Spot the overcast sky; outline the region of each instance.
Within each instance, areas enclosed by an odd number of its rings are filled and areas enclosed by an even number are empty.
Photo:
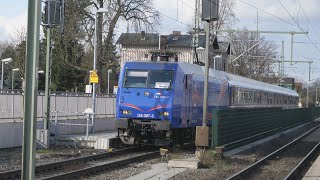
[[[309,32],[309,38],[305,35],[298,35],[294,36],[294,41],[305,42],[304,44],[294,44],[294,52],[293,54],[294,60],[306,60],[305,58],[313,60],[311,76],[312,80],[320,77],[320,59],[312,59],[319,57],[320,53],[320,39],[320,16],[319,12],[320,0],[235,0],[235,5],[234,9],[236,16],[239,21],[234,27],[235,29],[239,28],[246,27],[250,30],[255,30],[257,26],[257,11],[259,15],[259,29],[267,31],[302,31],[301,29]],[[193,25],[194,8],[195,0],[154,0],[154,6],[163,14],[161,24],[159,28],[159,33],[164,34],[169,34],[174,30],[178,30],[185,32],[190,29],[188,26]],[[27,0],[12,0],[8,1],[1,1],[0,12],[0,41],[8,40],[16,31],[22,27],[26,27],[27,17]],[[296,64],[292,66],[286,64],[285,73],[301,79],[308,80],[308,64]],[[280,53],[281,41],[285,41],[285,56],[286,60],[290,60],[290,45],[291,35],[278,35],[264,34],[266,40],[273,41],[279,45],[279,51]],[[120,29],[118,35],[124,30]]]

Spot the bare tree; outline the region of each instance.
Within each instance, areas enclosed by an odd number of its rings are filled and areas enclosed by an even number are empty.
[[[224,28],[226,29],[230,29],[230,28],[237,20],[235,14],[233,10],[235,3],[235,1],[233,0],[224,0],[222,1],[220,0],[219,9],[218,15],[219,17],[218,21],[216,21],[212,22],[212,29],[220,29]]]
[[[93,36],[95,16],[94,13],[97,9],[102,8],[109,10],[107,13],[104,13],[104,17],[100,16],[98,17],[97,38],[97,65],[98,69],[101,79],[101,90],[104,91],[105,84],[104,80],[106,79],[108,69],[111,68],[115,70],[116,64],[114,50],[115,52],[114,40],[115,30],[120,22],[126,21],[131,30],[137,31],[141,30],[154,31],[159,24],[160,17],[158,11],[154,8],[152,4],[152,0],[98,0],[94,1],[91,1],[91,5],[87,9],[87,17],[84,21],[84,27],[87,34],[87,42],[91,42],[91,47],[93,47]]]
[[[243,76],[252,78],[262,80],[266,77],[274,77],[274,59],[277,55],[277,46],[272,42],[265,40],[265,37],[261,36],[257,33],[243,32],[233,33],[232,52],[232,58],[235,59],[232,63],[230,67],[234,66],[234,68],[230,69],[231,72],[235,70],[236,73]]]

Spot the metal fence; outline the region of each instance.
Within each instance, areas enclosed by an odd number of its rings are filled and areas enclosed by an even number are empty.
[[[51,112],[54,114],[58,113],[58,117],[75,118],[84,118],[85,114],[82,114],[86,108],[92,107],[92,98],[91,94],[79,93],[57,92],[51,92],[50,102]],[[22,91],[18,90],[0,90],[0,120],[7,119],[22,119],[23,115],[23,106],[24,96]],[[97,116],[109,117],[113,117],[115,114],[115,95],[101,94],[97,94],[96,105],[96,110]],[[37,117],[41,118],[45,116],[45,106],[46,100],[43,92],[38,93],[37,113]]]
[[[223,146],[228,149],[230,149],[244,145],[250,143],[268,136],[285,130],[303,123],[311,121],[316,118],[320,116],[320,108],[310,108],[290,109],[272,108],[268,109],[264,108],[265,109],[247,109],[225,110],[217,110],[213,112],[212,125],[213,123],[211,141],[212,147]]]

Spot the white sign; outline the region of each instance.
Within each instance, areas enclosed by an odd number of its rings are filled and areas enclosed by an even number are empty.
[[[118,86],[114,86],[113,89],[113,94],[117,94]]]
[[[170,82],[156,82],[155,84],[155,88],[159,88],[168,89],[170,86]]]
[[[86,85],[85,93],[92,93],[92,85]]]

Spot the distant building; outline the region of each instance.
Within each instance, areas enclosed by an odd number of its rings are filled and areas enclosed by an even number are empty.
[[[279,78],[275,78],[271,80],[272,84],[280,86],[286,88],[294,90],[296,90],[298,93],[301,92],[302,88],[302,83],[295,83],[295,79],[293,78],[283,78],[277,79]]]
[[[128,61],[157,61],[159,55],[161,61],[177,61],[181,62],[194,63],[194,49],[192,45],[192,35],[182,35],[180,31],[173,31],[173,33],[168,35],[161,35],[159,39],[159,34],[150,33],[146,33],[143,31],[140,33],[122,33],[116,43],[120,51],[120,63],[121,67]],[[213,36],[213,41],[210,46],[210,58],[209,65],[212,69],[214,66],[213,62],[213,57],[217,55],[221,55],[221,60],[216,59],[216,69],[223,70],[227,69],[227,55],[230,50],[228,43],[218,43],[217,37]],[[205,42],[205,35],[199,35],[199,46],[196,50],[198,59],[200,64],[204,64]]]

